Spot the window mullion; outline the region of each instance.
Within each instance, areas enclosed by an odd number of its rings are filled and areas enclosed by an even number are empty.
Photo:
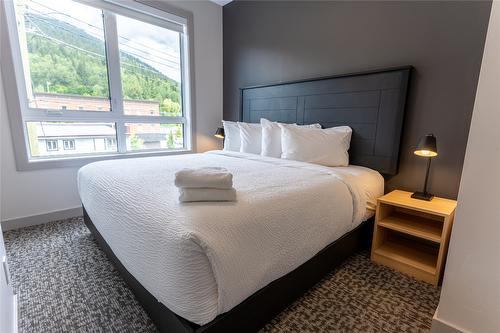
[[[122,153],[126,152],[126,140],[124,123],[121,119],[124,117],[123,104],[123,99],[120,64],[119,46],[116,22],[116,16],[112,13],[107,11],[103,11],[104,23],[104,30],[106,45],[106,52],[110,93],[111,99],[112,113],[116,118],[117,146],[119,152]]]
[[[47,115],[46,113],[29,110],[24,116],[24,121],[53,121],[96,122],[113,122],[120,120],[124,122],[139,123],[166,123],[170,124],[179,123],[188,123],[185,117],[154,116],[147,116],[125,115],[118,117],[110,112],[80,111],[69,111],[60,115]]]

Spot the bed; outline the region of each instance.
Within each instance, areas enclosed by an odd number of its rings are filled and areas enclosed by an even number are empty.
[[[309,123],[318,122],[327,127],[346,124],[354,128],[349,159],[359,165],[334,168],[249,154],[223,151],[177,156],[140,158],[123,161],[112,160],[92,163],[79,170],[78,186],[84,209],[85,221],[103,248],[122,274],[150,316],[161,331],[255,331],[345,258],[368,243],[371,226],[370,221],[377,196],[383,195],[383,179],[380,173],[389,174],[396,172],[405,99],[410,68],[382,71],[242,89],[242,120],[255,122],[262,117],[284,122]],[[174,173],[182,167],[195,166],[224,166],[233,173],[239,200],[229,203],[179,203],[173,181]]]

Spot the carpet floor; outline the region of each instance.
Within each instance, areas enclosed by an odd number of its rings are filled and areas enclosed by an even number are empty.
[[[19,332],[157,332],[156,328],[98,245],[84,224],[82,218],[74,218],[6,232],[4,235],[13,284],[19,295]],[[427,332],[430,328],[432,317],[439,301],[439,290],[429,285],[370,262],[368,253],[364,252],[353,256],[327,276],[303,296],[264,327],[262,332],[416,332]]]

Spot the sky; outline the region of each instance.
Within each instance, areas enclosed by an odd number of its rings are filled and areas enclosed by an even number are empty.
[[[124,16],[116,15],[120,50],[128,53],[136,57],[172,79],[180,82],[181,78],[179,61],[180,57],[179,33],[157,26],[132,19]],[[18,0],[18,4],[23,2],[38,14],[49,16],[56,19],[64,21],[78,27],[94,37],[104,40],[103,33],[103,26],[101,10],[69,0]]]

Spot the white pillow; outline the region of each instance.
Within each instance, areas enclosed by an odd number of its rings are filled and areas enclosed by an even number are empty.
[[[224,134],[225,138],[224,139],[224,151],[235,151],[239,152],[241,144],[240,134],[240,130],[237,122],[227,121],[223,120]]]
[[[261,155],[271,157],[280,158],[282,153],[281,134],[281,126],[299,126],[295,124],[289,124],[274,122],[268,120],[262,117],[260,121],[262,128],[262,148]],[[313,124],[309,125],[299,125],[302,127],[306,127],[321,128],[321,124]]]
[[[240,152],[256,154],[261,154],[261,148],[262,134],[261,125],[258,123],[251,123],[237,122],[240,130],[240,137],[241,141]]]
[[[351,127],[345,126],[336,127],[325,129],[307,128],[295,126],[281,126],[282,132],[282,158],[306,162],[314,163],[326,166],[347,166],[349,163],[349,157],[348,152],[352,131]]]

